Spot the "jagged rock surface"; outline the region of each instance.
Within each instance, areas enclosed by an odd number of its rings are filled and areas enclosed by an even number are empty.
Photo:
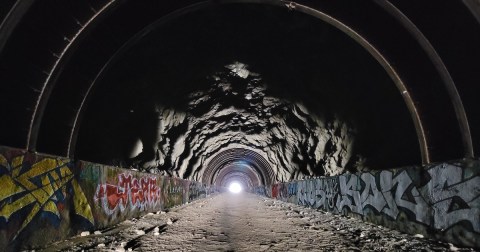
[[[225,71],[219,72],[207,79],[211,84],[209,88],[187,93],[182,97],[180,106],[170,107],[159,104],[155,104],[155,111],[158,122],[153,144],[146,144],[147,139],[141,139],[144,149],[129,161],[131,166],[144,170],[154,172],[164,171],[177,176],[189,179],[200,180],[204,169],[210,159],[223,150],[231,148],[244,148],[256,151],[268,161],[275,171],[277,181],[283,181],[300,178],[304,176],[335,175],[343,172],[352,155],[355,131],[352,125],[340,119],[338,115],[312,113],[301,103],[271,95],[268,86],[262,79],[260,75],[249,71],[244,64],[237,62],[226,66]]]

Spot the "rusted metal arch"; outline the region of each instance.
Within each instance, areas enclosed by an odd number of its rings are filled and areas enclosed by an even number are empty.
[[[431,162],[429,151],[430,147],[423,124],[421,120],[421,116],[405,84],[395,69],[381,53],[366,39],[346,25],[337,20],[331,16],[314,9],[291,2],[269,1],[248,1],[240,0],[238,1],[220,1],[223,3],[243,3],[247,2],[260,3],[266,3],[276,5],[283,5],[305,13],[317,17],[326,22],[341,30],[360,44],[381,64],[392,79],[403,96],[406,104],[411,114],[415,127],[420,146],[421,154],[423,163],[427,163]],[[451,78],[446,70],[443,66],[439,57],[435,52],[427,47],[425,47],[431,57],[438,67],[439,72],[442,76],[450,95],[455,104],[456,115],[459,120],[460,127],[462,129],[462,139],[465,150],[465,156],[469,157],[473,156],[473,150],[471,142],[471,138],[467,121],[463,106]],[[76,123],[70,139],[69,150],[69,156],[73,156],[74,145],[76,137],[78,133],[78,127]],[[425,39],[420,37],[419,42],[425,44]],[[403,24],[410,30],[407,24]],[[76,118],[79,118],[78,112]],[[82,111],[80,107],[79,113]]]
[[[422,154],[422,158],[424,163],[430,162],[429,153],[429,144],[427,140],[425,131],[418,112],[414,103],[408,93],[404,93],[406,90],[405,85],[400,77],[396,72],[394,68],[373,45],[369,43],[367,39],[363,37],[346,25],[337,20],[333,17],[316,9],[310,8],[306,5],[297,4],[293,2],[283,1],[240,0],[236,1],[215,1],[221,3],[262,3],[280,6],[284,6],[301,12],[315,16],[328,23],[336,27],[344,32],[355,40],[371,53],[382,65],[397,85],[400,91],[404,94],[404,98],[412,116],[420,143]],[[38,137],[38,130],[33,129],[40,126],[42,121],[42,110],[46,109],[38,106],[34,111],[34,116],[33,116],[28,138],[27,150],[36,150],[36,140]],[[68,61],[62,56],[52,69],[52,74],[61,74],[62,66]],[[49,92],[45,91],[39,98],[39,104],[46,104],[49,98]],[[56,78],[49,78],[43,87],[49,89],[53,89]],[[68,155],[72,155],[72,142],[76,141],[70,141],[69,151]],[[81,113],[83,105],[78,110],[76,118]],[[78,121],[71,128],[78,129]],[[79,33],[83,33],[91,27],[86,27]],[[64,50],[68,53],[69,47]],[[463,117],[459,115],[457,110],[457,117]],[[465,152],[469,152],[468,147]],[[202,2],[205,3],[212,3],[210,2]]]
[[[34,109],[31,122],[29,128],[29,132],[27,138],[27,149],[31,151],[36,151],[37,147],[38,136],[42,122],[44,112],[51,94],[55,86],[57,78],[61,75],[64,65],[67,64],[74,51],[69,48],[74,48],[88,35],[89,29],[102,19],[105,14],[113,10],[117,1],[113,0],[108,3],[90,18],[84,26],[78,30],[77,34],[73,37],[61,53],[60,56],[53,66],[44,84]]]
[[[208,184],[214,184],[217,178],[221,177],[220,175],[223,169],[228,169],[228,166],[234,166],[234,163],[239,162],[243,163],[242,165],[249,167],[252,172],[256,173],[259,177],[260,181],[263,185],[267,185],[271,184],[275,182],[275,175],[274,171],[268,161],[261,155],[254,151],[242,148],[232,148],[223,151],[217,154],[207,163],[205,165],[202,178],[202,182]]]
[[[10,9],[3,20],[0,24],[0,55],[3,50],[6,43],[8,39],[20,21],[27,12],[30,7],[34,1],[32,0],[17,0]]]
[[[480,5],[478,1],[479,0],[463,0],[462,2],[465,4],[470,11],[480,24]]]
[[[433,46],[430,42],[420,30],[412,21],[390,2],[386,0],[374,0],[377,4],[394,17],[401,23],[418,42],[419,44],[427,54],[434,65],[442,80],[453,104],[455,112],[461,131],[465,157],[469,158],[473,158],[474,154],[471,132],[466,113],[461,99],[455,84],[450,74],[441,58],[438,54]]]

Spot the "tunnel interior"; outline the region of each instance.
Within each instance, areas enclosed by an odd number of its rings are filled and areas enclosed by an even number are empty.
[[[0,204],[0,246],[29,247],[69,237],[83,230],[110,226],[122,220],[186,203],[238,183],[246,191],[338,214],[348,211],[353,216],[411,233],[417,231],[432,238],[479,248],[479,193],[480,107],[478,103],[480,73],[480,6],[478,0],[419,2],[371,0],[312,1],[230,0],[199,1],[195,0],[159,1],[155,0],[45,1],[7,0],[0,3]]]
[[[301,5],[264,2],[180,3],[161,5],[152,2],[138,3],[127,1],[87,5],[62,3],[13,5],[29,18],[19,19],[8,40],[1,41],[4,48],[0,62],[5,73],[1,78],[5,81],[3,102],[17,104],[12,109],[2,106],[3,113],[19,124],[7,124],[1,139],[6,145],[56,155],[212,183],[224,167],[239,167],[226,164],[211,171],[209,161],[232,150],[251,150],[271,167],[249,167],[252,175],[246,183],[263,183],[370,170],[377,170],[473,156],[473,144],[478,145],[475,135],[478,127],[476,116],[465,117],[465,111],[472,116],[475,112],[474,86],[467,83],[475,77],[458,72],[474,72],[474,67],[464,68],[452,63],[460,57],[475,57],[474,42],[480,39],[475,32],[456,55],[449,54],[447,48],[459,46],[438,35],[439,29],[417,11],[409,5],[380,3],[324,2],[313,4],[316,10]],[[477,29],[466,7],[446,4],[431,14],[450,15],[459,21],[448,25],[471,30]],[[442,55],[456,82],[449,82],[450,76],[435,59],[438,55],[427,48],[420,35],[413,33],[417,26],[405,25],[401,11],[408,14],[419,28],[424,28],[427,35]],[[36,47],[29,46],[28,36],[37,36]],[[372,19],[365,19],[363,13],[371,13]],[[440,11],[450,8],[456,11],[447,13]],[[354,6],[359,12],[350,12]],[[56,20],[65,20],[61,26]],[[475,130],[470,133],[469,123]],[[130,17],[124,25],[120,22]]]
[[[115,56],[97,79],[80,126],[75,156],[81,159],[157,172],[165,172],[176,176],[213,183],[206,178],[203,169],[208,169],[208,160],[222,151],[232,148],[247,148],[256,152],[274,170],[267,181],[285,181],[304,177],[341,174],[345,170],[376,169],[420,163],[418,141],[412,120],[399,91],[380,64],[363,48],[337,29],[311,16],[277,7],[242,4],[210,7],[161,19],[148,27]]]

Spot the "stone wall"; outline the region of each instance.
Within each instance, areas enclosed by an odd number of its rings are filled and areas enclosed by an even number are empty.
[[[157,211],[186,203],[199,198],[204,198],[215,192],[215,188],[210,188],[197,182],[145,173],[82,161],[75,161],[64,158],[31,153],[16,149],[0,146],[0,251],[16,251],[23,248],[32,248],[40,246],[78,234],[83,231],[103,228],[117,223],[129,218],[137,217],[153,211]]]
[[[364,220],[412,234],[421,234],[427,237],[442,240],[459,245],[480,248],[480,161],[458,161],[431,165],[424,167],[415,167],[351,174],[274,184],[266,187],[254,188],[255,193],[297,204],[330,212],[358,217]]]

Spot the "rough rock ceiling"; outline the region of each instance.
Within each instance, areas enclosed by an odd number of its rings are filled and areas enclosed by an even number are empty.
[[[186,114],[190,107],[179,107],[177,100],[197,91],[214,96],[221,93],[208,93],[214,81],[203,81],[217,72],[227,73],[225,65],[238,61],[248,64],[268,86],[265,96],[287,102],[283,106],[301,106],[321,120],[347,122],[355,131],[351,157],[345,168],[352,171],[360,166],[376,169],[421,163],[417,154],[420,148],[422,163],[474,157],[474,150],[479,150],[478,84],[478,64],[473,64],[479,56],[479,40],[478,11],[470,1],[444,1],[435,5],[405,1],[305,1],[286,5],[281,1],[165,1],[160,4],[156,0],[141,1],[128,0],[124,1],[45,1],[6,1],[0,14],[4,21],[0,28],[0,99],[0,113],[3,119],[0,144],[31,151],[110,164],[131,164],[143,168],[166,169],[166,164],[174,162],[168,153],[161,160],[160,151],[174,148],[159,147],[159,119],[166,109]],[[225,150],[214,155],[216,159],[231,160],[214,166],[203,156],[205,168],[238,165],[243,155]],[[212,172],[195,172],[193,167],[187,167],[183,175],[210,180],[227,174]],[[320,168],[294,160],[303,170],[296,173],[329,172],[330,166],[320,164]],[[396,83],[399,91],[374,59],[365,51],[365,47],[382,64]],[[182,123],[186,128],[171,127],[168,136],[188,131],[187,123]],[[234,150],[264,151],[243,147]],[[168,167],[168,171],[174,175],[176,167]],[[293,132],[301,127],[296,126],[284,132]],[[252,163],[249,169],[262,169]],[[411,117],[415,126],[418,138],[413,130]],[[403,96],[410,112],[406,111]],[[230,158],[220,153],[231,153]],[[179,160],[189,157],[180,155]]]
[[[179,104],[179,107],[187,107],[186,111],[156,105],[158,117],[157,146],[143,146],[143,148],[153,147],[156,155],[149,158],[142,152],[133,158],[133,166],[148,169],[172,170],[179,177],[192,177],[198,180],[203,176],[202,169],[216,153],[233,147],[251,149],[264,157],[275,170],[276,180],[281,181],[297,178],[301,175],[335,175],[341,173],[350,159],[354,136],[354,130],[346,122],[340,121],[336,115],[327,120],[324,116],[309,112],[306,107],[299,102],[294,102],[269,95],[267,84],[263,82],[260,75],[249,71],[247,65],[237,62],[226,66],[225,72],[217,73],[209,78],[212,84],[209,89],[196,91],[178,99],[188,104]],[[152,150],[144,150],[151,153]]]
[[[165,23],[134,41],[132,46],[119,53],[99,79],[81,125],[76,153],[77,158],[155,172],[162,172],[185,178],[214,183],[216,178],[228,179],[234,174],[220,172],[225,167],[236,173],[242,165],[255,174],[247,177],[245,184],[267,183],[301,178],[305,176],[333,175],[365,168],[376,169],[419,163],[418,140],[409,114],[399,92],[384,71],[366,51],[337,30],[308,16],[272,9],[266,13],[256,8],[228,8],[221,12],[193,13],[169,23]],[[242,19],[247,10],[251,19]]]

